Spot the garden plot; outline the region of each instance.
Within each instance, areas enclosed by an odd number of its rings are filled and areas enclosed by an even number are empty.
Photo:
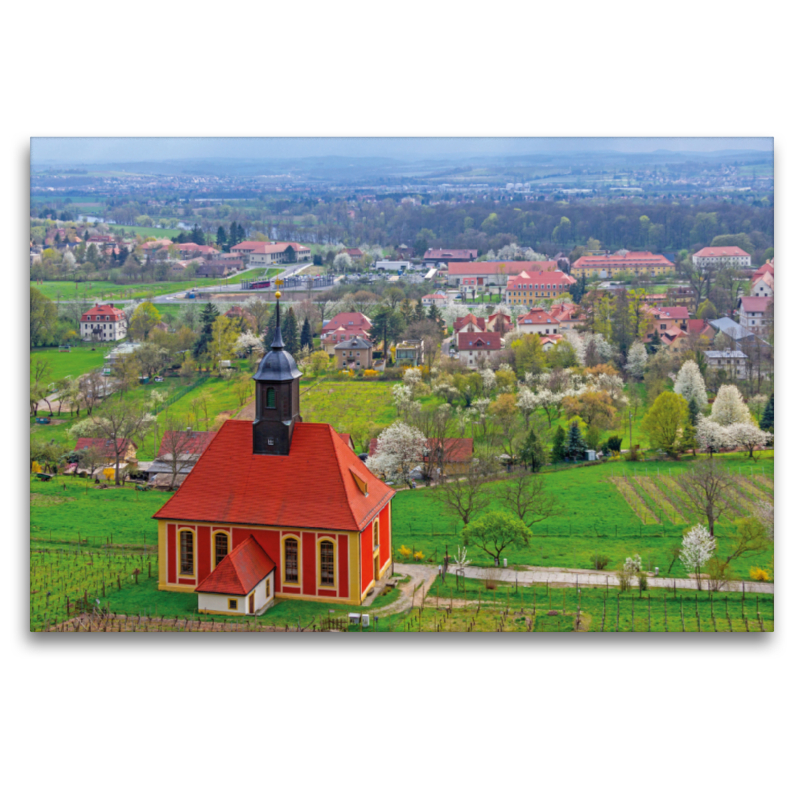
[[[610,477],[609,479],[616,487],[627,502],[630,507],[643,524],[658,524],[660,521],[653,511],[647,505],[637,492],[635,488],[635,484],[627,478],[623,477]]]
[[[645,494],[657,508],[660,515],[672,524],[683,524],[687,521],[683,516],[663,492],[655,478],[647,476],[648,477],[635,477],[634,480],[640,490],[640,495]]]

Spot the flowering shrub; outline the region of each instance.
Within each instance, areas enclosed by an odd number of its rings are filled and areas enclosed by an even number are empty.
[[[404,545],[399,548],[398,552],[401,557],[406,558],[410,557],[412,554],[412,550]]]
[[[423,560],[424,558],[424,554],[422,551],[418,551],[414,553],[414,560],[419,561]]]
[[[750,572],[750,576],[751,580],[758,581],[768,581],[770,578],[769,573],[765,570],[759,567],[751,567]]]
[[[370,369],[365,369],[363,372],[363,377],[367,379],[372,379],[376,378],[380,376],[380,372],[376,370]]]

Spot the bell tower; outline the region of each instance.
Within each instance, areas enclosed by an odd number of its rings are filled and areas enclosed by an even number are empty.
[[[280,292],[275,292],[277,323],[271,349],[264,355],[253,378],[256,383],[256,407],[253,425],[253,453],[267,455],[289,455],[295,422],[302,421],[299,412],[299,380],[302,375],[292,355],[284,349],[280,323]]]

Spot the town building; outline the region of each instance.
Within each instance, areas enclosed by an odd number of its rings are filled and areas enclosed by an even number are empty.
[[[751,267],[751,256],[745,251],[738,247],[724,246],[726,247],[705,247],[692,255],[692,263],[701,270],[710,267],[730,266],[735,267]]]
[[[263,613],[274,599],[301,599],[359,606],[392,566],[391,500],[395,492],[372,474],[328,423],[303,423],[300,414],[299,370],[292,356],[283,347],[279,307],[275,338],[254,375],[256,400],[254,421],[238,419],[225,422],[173,497],[153,516],[158,522],[159,571],[158,584],[160,590],[197,593],[200,613],[251,615]]]
[[[375,270],[379,271],[400,273],[399,272],[411,269],[412,265],[410,261],[377,260],[375,264]]]
[[[557,320],[548,312],[539,308],[533,308],[526,314],[517,318],[517,330],[522,333],[546,335],[559,333],[559,325]]]
[[[372,327],[370,319],[360,312],[343,312],[336,315],[331,320],[324,320],[321,335],[321,345],[326,352],[333,356],[335,346],[351,338],[355,335],[365,339],[370,339],[369,333]]]
[[[657,255],[647,251],[634,251],[620,250],[613,254],[593,255],[584,255],[577,259],[573,265],[571,275],[578,277],[584,276],[588,279],[601,278],[610,278],[619,273],[628,272],[637,275],[654,276],[673,273],[675,269],[674,264],[662,255]]]
[[[83,451],[91,449],[95,451],[100,459],[110,463],[114,463],[116,458],[116,453],[114,440],[101,437],[80,437],[77,440],[74,452],[79,454]],[[127,463],[135,463],[137,460],[137,446],[132,440],[120,438],[116,440],[120,448],[120,461]]]
[[[302,262],[311,260],[311,249],[295,242],[268,242],[246,241],[232,247],[230,252],[239,254],[244,258],[248,267],[264,267],[276,264]]]
[[[196,277],[206,277],[221,278],[243,269],[243,263],[241,259],[229,259],[215,258],[199,263],[196,269]]]
[[[120,308],[115,307],[113,303],[97,304],[81,315],[80,328],[80,336],[83,341],[115,341],[125,338],[127,334],[127,321],[124,311]]]
[[[563,301],[550,306],[550,315],[557,321],[560,331],[574,330],[587,319],[580,311],[580,307],[576,304],[571,302]]]
[[[550,271],[524,271],[508,282],[505,293],[505,301],[508,306],[521,306],[529,308],[545,298],[551,299],[568,291],[570,286],[577,282],[575,278],[557,270]]]
[[[433,306],[442,307],[446,306],[448,302],[448,299],[446,295],[438,293],[424,295],[421,299],[422,304],[427,307]]]
[[[478,369],[487,355],[502,350],[502,339],[500,333],[490,332],[470,332],[466,333],[458,333],[456,339],[459,360],[467,367],[473,369]]]
[[[747,363],[748,359],[746,354],[739,350],[726,350],[722,351],[714,350],[706,350],[704,354],[708,368],[723,371],[732,378],[743,379],[747,377]]]
[[[450,264],[474,261],[478,257],[478,253],[477,249],[459,249],[429,248],[425,253],[423,257],[423,264],[427,266],[435,266],[440,263]]]
[[[395,362],[397,366],[404,367],[418,367],[423,363],[424,349],[424,343],[420,340],[405,340],[396,344],[395,351]]]
[[[448,284],[452,286],[475,288],[479,289],[485,286],[496,286],[505,287],[509,281],[524,272],[548,272],[557,270],[557,261],[538,262],[526,261],[455,263],[448,265]]]
[[[489,315],[485,324],[485,330],[504,334],[513,329],[512,319],[510,315],[500,312]]]
[[[172,430],[164,432],[156,458],[151,462],[143,462],[138,464],[138,471],[147,474],[149,484],[163,489],[175,488],[181,485],[186,476],[190,473],[199,458],[214,438],[215,432],[194,431],[188,428],[184,430]]]
[[[471,312],[463,317],[457,317],[454,324],[454,334],[482,331],[486,331],[486,319],[483,317],[477,317]]]
[[[370,341],[356,335],[334,346],[334,352],[336,359],[337,368],[342,369],[372,369],[372,360],[373,346]]]
[[[772,314],[773,296],[744,296],[739,299],[739,322],[747,331],[757,336],[765,336],[768,332]]]
[[[688,329],[689,315],[688,309],[683,306],[658,306],[653,308],[648,309],[651,319],[648,330],[649,335],[655,333],[660,336],[674,328],[685,333]]]
[[[766,272],[751,279],[750,295],[758,297],[774,297],[774,274],[770,272]]]

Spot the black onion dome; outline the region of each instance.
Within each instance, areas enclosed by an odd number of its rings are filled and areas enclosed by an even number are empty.
[[[273,381],[277,382],[293,380],[302,376],[292,355],[284,349],[280,323],[280,292],[276,292],[276,328],[271,348],[265,355],[261,361],[253,379],[257,381]]]
[[[292,355],[281,348],[268,351],[261,361],[253,379],[257,381],[270,381],[279,382],[292,380],[302,376]]]

